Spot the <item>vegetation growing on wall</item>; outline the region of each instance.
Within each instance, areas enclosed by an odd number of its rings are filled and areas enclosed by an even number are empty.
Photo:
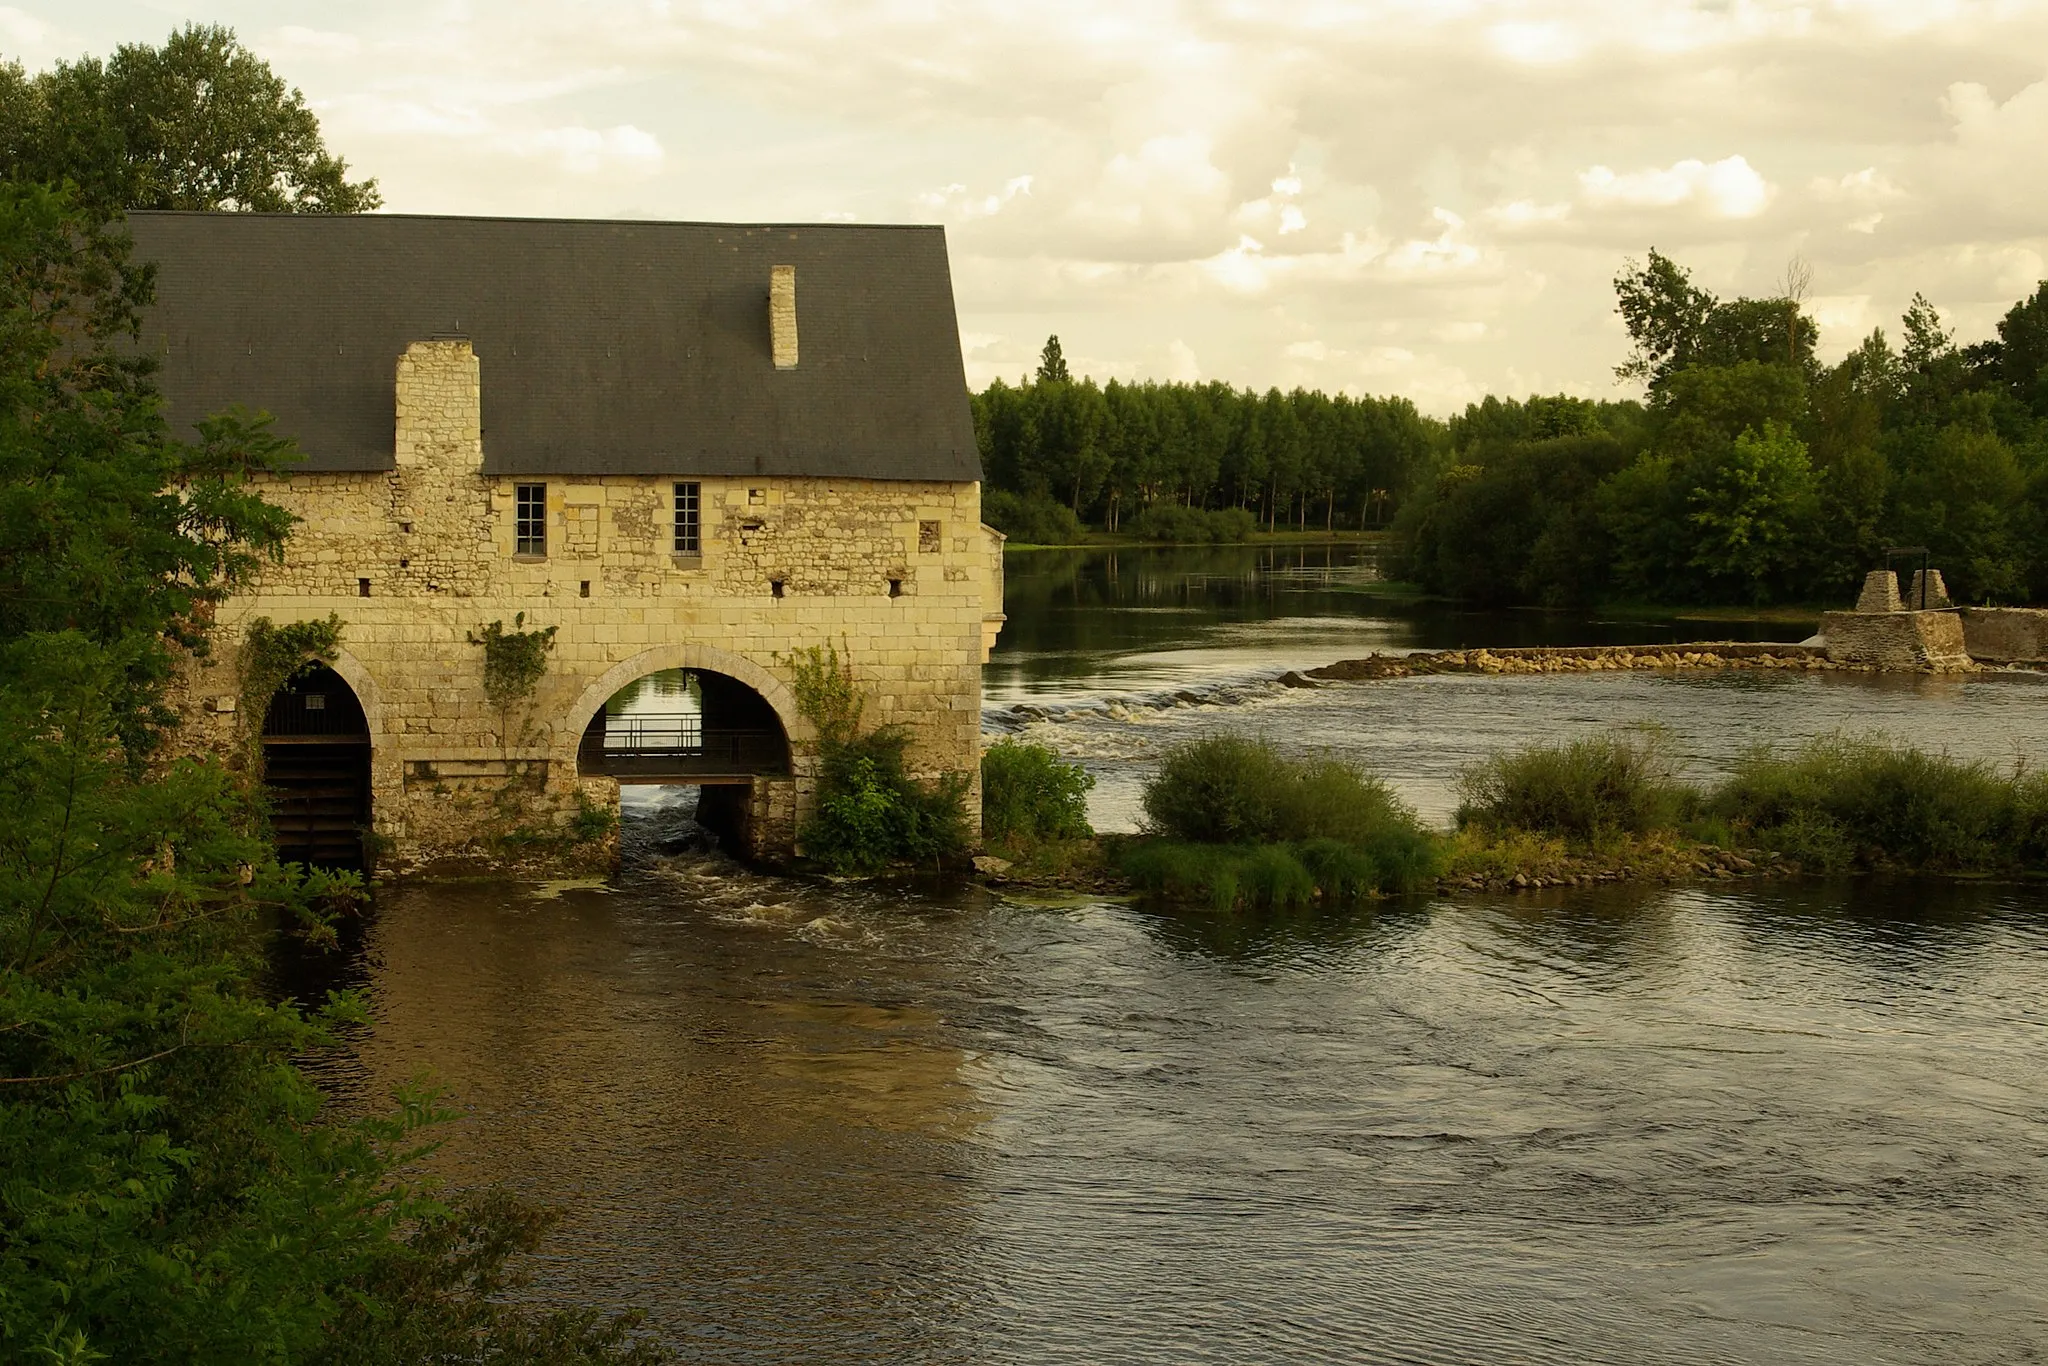
[[[513,629],[507,631],[501,620],[490,622],[468,636],[469,643],[483,648],[483,683],[486,697],[495,706],[504,709],[531,696],[546,671],[546,657],[553,648],[558,627],[524,630],[524,615],[517,613]]]
[[[277,627],[266,617],[254,618],[246,627],[240,662],[241,682],[238,705],[244,737],[254,753],[260,748],[262,730],[270,701],[279,689],[310,661],[331,664],[336,656],[343,628],[340,618],[331,614],[324,620],[301,621]]]
[[[798,708],[818,732],[820,765],[815,812],[798,834],[804,853],[832,871],[849,875],[873,876],[895,863],[935,861],[962,852],[970,836],[965,804],[969,775],[949,772],[933,784],[922,783],[910,775],[905,757],[910,736],[901,726],[886,726],[861,734],[864,699],[847,664],[834,648],[813,646],[789,660]]]

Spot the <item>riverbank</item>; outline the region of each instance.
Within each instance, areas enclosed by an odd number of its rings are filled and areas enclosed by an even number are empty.
[[[1434,880],[1417,890],[1423,894],[1504,893],[1615,884],[1666,886],[1739,880],[1794,879],[1810,875],[1801,864],[1775,851],[1755,848],[1730,848],[1664,831],[1647,837],[1616,839],[1596,848],[1574,848],[1563,840],[1521,830],[1497,837],[1460,831],[1443,837],[1444,866]],[[1146,836],[1104,835],[1001,850],[975,858],[976,880],[998,893],[1142,897],[1147,890],[1121,870],[1125,858]]]

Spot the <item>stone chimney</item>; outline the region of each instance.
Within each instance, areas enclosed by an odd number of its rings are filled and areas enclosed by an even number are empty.
[[[773,364],[778,369],[794,369],[798,363],[798,344],[795,267],[791,265],[777,265],[770,268],[769,315]]]
[[[480,429],[480,366],[469,339],[440,338],[409,344],[396,366],[395,461],[401,467],[427,464],[453,467],[468,475],[480,471],[482,459]]]

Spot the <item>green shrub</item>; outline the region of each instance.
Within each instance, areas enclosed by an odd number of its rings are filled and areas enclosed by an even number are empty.
[[[1381,780],[1344,764],[1326,760],[1294,761],[1285,758],[1266,740],[1216,734],[1169,751],[1143,795],[1143,804],[1153,830],[1172,839],[1192,843],[1233,844],[1288,842],[1325,838],[1354,843],[1372,840],[1389,828],[1419,830],[1414,815]]]
[[[1750,831],[1757,840],[1818,869],[1836,870],[1887,863],[1940,871],[1987,871],[2041,860],[2048,808],[2041,783],[2023,774],[2000,776],[1989,765],[1925,753],[1886,739],[1833,735],[1812,740],[1790,755],[1780,756],[1760,747],[1748,752],[1710,798],[1709,810]]]
[[[985,493],[982,503],[982,519],[1016,543],[1042,545],[1070,545],[1082,543],[1087,529],[1072,509],[1043,495],[1022,495],[1002,489]]]
[[[1234,507],[1213,512],[1178,504],[1156,503],[1141,512],[1129,525],[1129,531],[1140,538],[1174,544],[1234,543],[1246,541],[1257,526],[1257,518],[1246,509]]]
[[[1206,904],[1221,912],[1235,908],[1290,909],[1312,905],[1353,905],[1382,893],[1413,890],[1435,874],[1434,843],[1420,833],[1413,841],[1393,840],[1383,849],[1328,840],[1249,846],[1210,845],[1162,840],[1139,840],[1125,847],[1120,862],[1122,873],[1142,891],[1171,900]]]
[[[1329,760],[1289,761],[1265,741],[1222,735],[1199,740],[1170,752],[1142,796],[1150,827],[1161,838],[1139,841],[1125,850],[1124,873],[1143,890],[1179,899],[1201,899],[1223,910],[1233,906],[1277,907],[1354,902],[1376,893],[1417,889],[1436,874],[1438,843],[1379,779]]]
[[[816,812],[800,834],[805,853],[836,873],[866,876],[881,872],[892,863],[936,859],[960,853],[969,843],[964,801],[968,787],[967,774],[951,773],[929,786],[910,776],[903,757],[910,735],[899,727],[886,727],[850,741],[828,746],[823,754]]]
[[[1458,823],[1497,829],[1518,829],[1584,839],[1672,828],[1690,814],[1698,799],[1694,791],[1672,779],[1660,735],[1640,732],[1589,737],[1558,744],[1536,745],[1493,756],[1471,767],[1460,777]]]
[[[1043,746],[1007,740],[990,747],[982,757],[982,826],[984,838],[994,841],[1085,838],[1093,833],[1086,814],[1086,794],[1095,781],[1081,766],[1062,762],[1055,751]]]

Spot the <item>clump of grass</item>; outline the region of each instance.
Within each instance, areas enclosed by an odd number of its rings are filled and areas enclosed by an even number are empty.
[[[1153,838],[1134,842],[1120,860],[1126,876],[1143,890],[1175,899],[1204,900],[1222,910],[1237,905],[1280,908],[1352,902],[1383,892],[1410,890],[1434,878],[1438,843],[1380,779],[1339,762],[1288,760],[1267,741],[1216,735],[1168,753],[1142,797]]]
[[[1266,740],[1219,734],[1170,750],[1142,797],[1152,830],[1173,840],[1207,844],[1254,844],[1326,839],[1351,842],[1371,841],[1389,827],[1419,829],[1412,813],[1381,779],[1335,760],[1287,760]]]
[[[1897,866],[1949,872],[1986,872],[2042,863],[2048,842],[2048,787],[2022,769],[2003,775],[1986,763],[1923,752],[1884,738],[1835,735],[1814,739],[1787,756],[1758,747],[1745,754],[1708,800],[1708,812],[1814,870],[1843,871],[1858,867]]]
[[[1520,829],[1587,841],[1675,828],[1697,808],[1698,793],[1673,778],[1662,735],[1654,731],[1639,731],[1587,737],[1557,744],[1535,745],[1492,756],[1468,768],[1459,781],[1458,825],[1495,830]]]
[[[982,826],[984,839],[1007,846],[1053,840],[1085,839],[1093,834],[1086,815],[1086,796],[1095,779],[1079,765],[1062,762],[1055,751],[1044,746],[1006,740],[990,747],[982,756]]]

